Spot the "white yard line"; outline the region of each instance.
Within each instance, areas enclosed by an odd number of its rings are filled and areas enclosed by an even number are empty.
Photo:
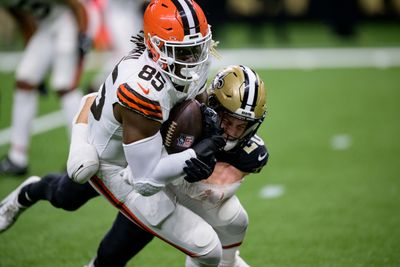
[[[222,59],[214,60],[212,68],[217,69],[230,64],[242,64],[258,69],[305,69],[328,68],[351,68],[366,67],[381,68],[396,67],[400,66],[400,48],[386,48],[315,48],[293,49],[233,49],[219,50]],[[65,125],[60,111],[37,118],[34,122],[35,127],[33,134],[38,134]],[[0,72],[14,71],[21,56],[21,52],[0,52]],[[107,58],[108,53],[91,53],[86,64],[86,70],[91,70],[99,68],[103,64]],[[0,129],[0,146],[9,143],[10,137],[10,128]]]
[[[33,120],[33,129],[32,134],[35,135],[43,133],[54,129],[60,127],[65,126],[65,118],[63,117],[63,113],[60,111],[54,111],[56,112],[49,113]],[[0,146],[2,146],[10,143],[11,132],[11,128],[0,129]]]
[[[253,49],[225,50],[221,50],[222,60],[215,62],[214,67],[221,67],[230,64],[243,64],[255,68],[286,69],[303,69],[326,68],[356,68],[363,67],[384,68],[400,66],[400,48],[320,48],[316,49],[308,48],[302,49]]]
[[[255,68],[288,69],[338,68],[351,68],[366,67],[381,68],[396,67],[400,66],[400,48],[396,47],[383,47],[379,48],[304,48],[298,49],[294,48],[262,49],[220,49],[221,60],[214,60],[212,67],[217,69],[230,64],[243,64]],[[14,71],[21,55],[21,52],[0,52],[0,71]],[[86,65],[87,70],[97,69],[106,61],[108,54],[94,52],[89,55]]]
[[[263,199],[270,199],[277,198],[281,196],[285,193],[285,187],[282,185],[267,185],[263,187],[262,187],[260,191],[259,192],[259,196]]]
[[[346,150],[350,148],[352,143],[352,140],[350,135],[346,134],[337,134],[332,137],[330,141],[331,147],[334,150]]]

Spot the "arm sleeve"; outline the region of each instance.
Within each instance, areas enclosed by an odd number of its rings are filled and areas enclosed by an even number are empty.
[[[151,195],[157,192],[167,184],[179,177],[183,174],[183,168],[186,166],[185,161],[193,157],[197,157],[193,149],[188,149],[179,153],[172,154],[163,156],[163,151],[162,138],[159,131],[155,135],[129,144],[123,144],[125,155],[132,174],[129,180],[134,186],[136,191],[137,191],[143,195]]]

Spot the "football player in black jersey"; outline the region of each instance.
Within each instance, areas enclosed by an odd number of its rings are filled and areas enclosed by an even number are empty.
[[[189,183],[184,180],[181,184],[169,186],[176,194],[179,200],[212,225],[220,238],[223,246],[223,255],[219,266],[236,266],[243,267],[248,266],[238,254],[238,249],[245,235],[248,222],[248,217],[235,194],[245,176],[250,173],[258,173],[267,163],[269,155],[262,139],[255,134],[266,116],[266,93],[263,82],[257,73],[245,66],[228,66],[219,72],[212,82],[209,91],[208,104],[218,113],[227,143],[224,149],[216,154],[217,163],[211,176],[199,182]],[[17,188],[12,194],[0,204],[0,232],[8,229],[23,210],[40,200],[48,200],[53,206],[69,210],[75,210],[98,194],[88,183],[82,184],[75,183],[65,175],[47,175],[38,182]],[[113,225],[101,242],[95,258],[87,266],[123,266],[147,244],[152,240],[153,235],[136,226],[122,214],[118,213]],[[4,204],[11,201],[17,202],[20,210],[11,217],[4,217],[7,211]],[[220,218],[221,210],[225,214],[224,218]],[[82,111],[78,119],[84,117]],[[192,171],[192,175],[196,176],[196,171]],[[192,179],[199,180],[197,176]]]

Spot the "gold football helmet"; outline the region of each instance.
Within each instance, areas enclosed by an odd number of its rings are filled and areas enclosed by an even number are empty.
[[[256,72],[246,66],[240,65],[233,65],[225,68],[217,73],[209,88],[209,106],[215,110],[219,114],[221,118],[226,114],[247,122],[246,128],[242,135],[236,140],[232,141],[228,140],[228,144],[229,150],[239,144],[243,145],[254,135],[266,116],[266,91],[264,85],[264,83]]]

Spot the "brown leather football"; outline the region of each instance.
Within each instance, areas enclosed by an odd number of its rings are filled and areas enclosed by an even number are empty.
[[[170,112],[168,120],[164,122],[161,128],[161,132],[163,139],[164,145],[166,149],[169,154],[176,153],[180,152],[190,147],[194,144],[201,138],[202,128],[202,113],[200,109],[200,103],[195,100],[186,100],[174,106]]]

